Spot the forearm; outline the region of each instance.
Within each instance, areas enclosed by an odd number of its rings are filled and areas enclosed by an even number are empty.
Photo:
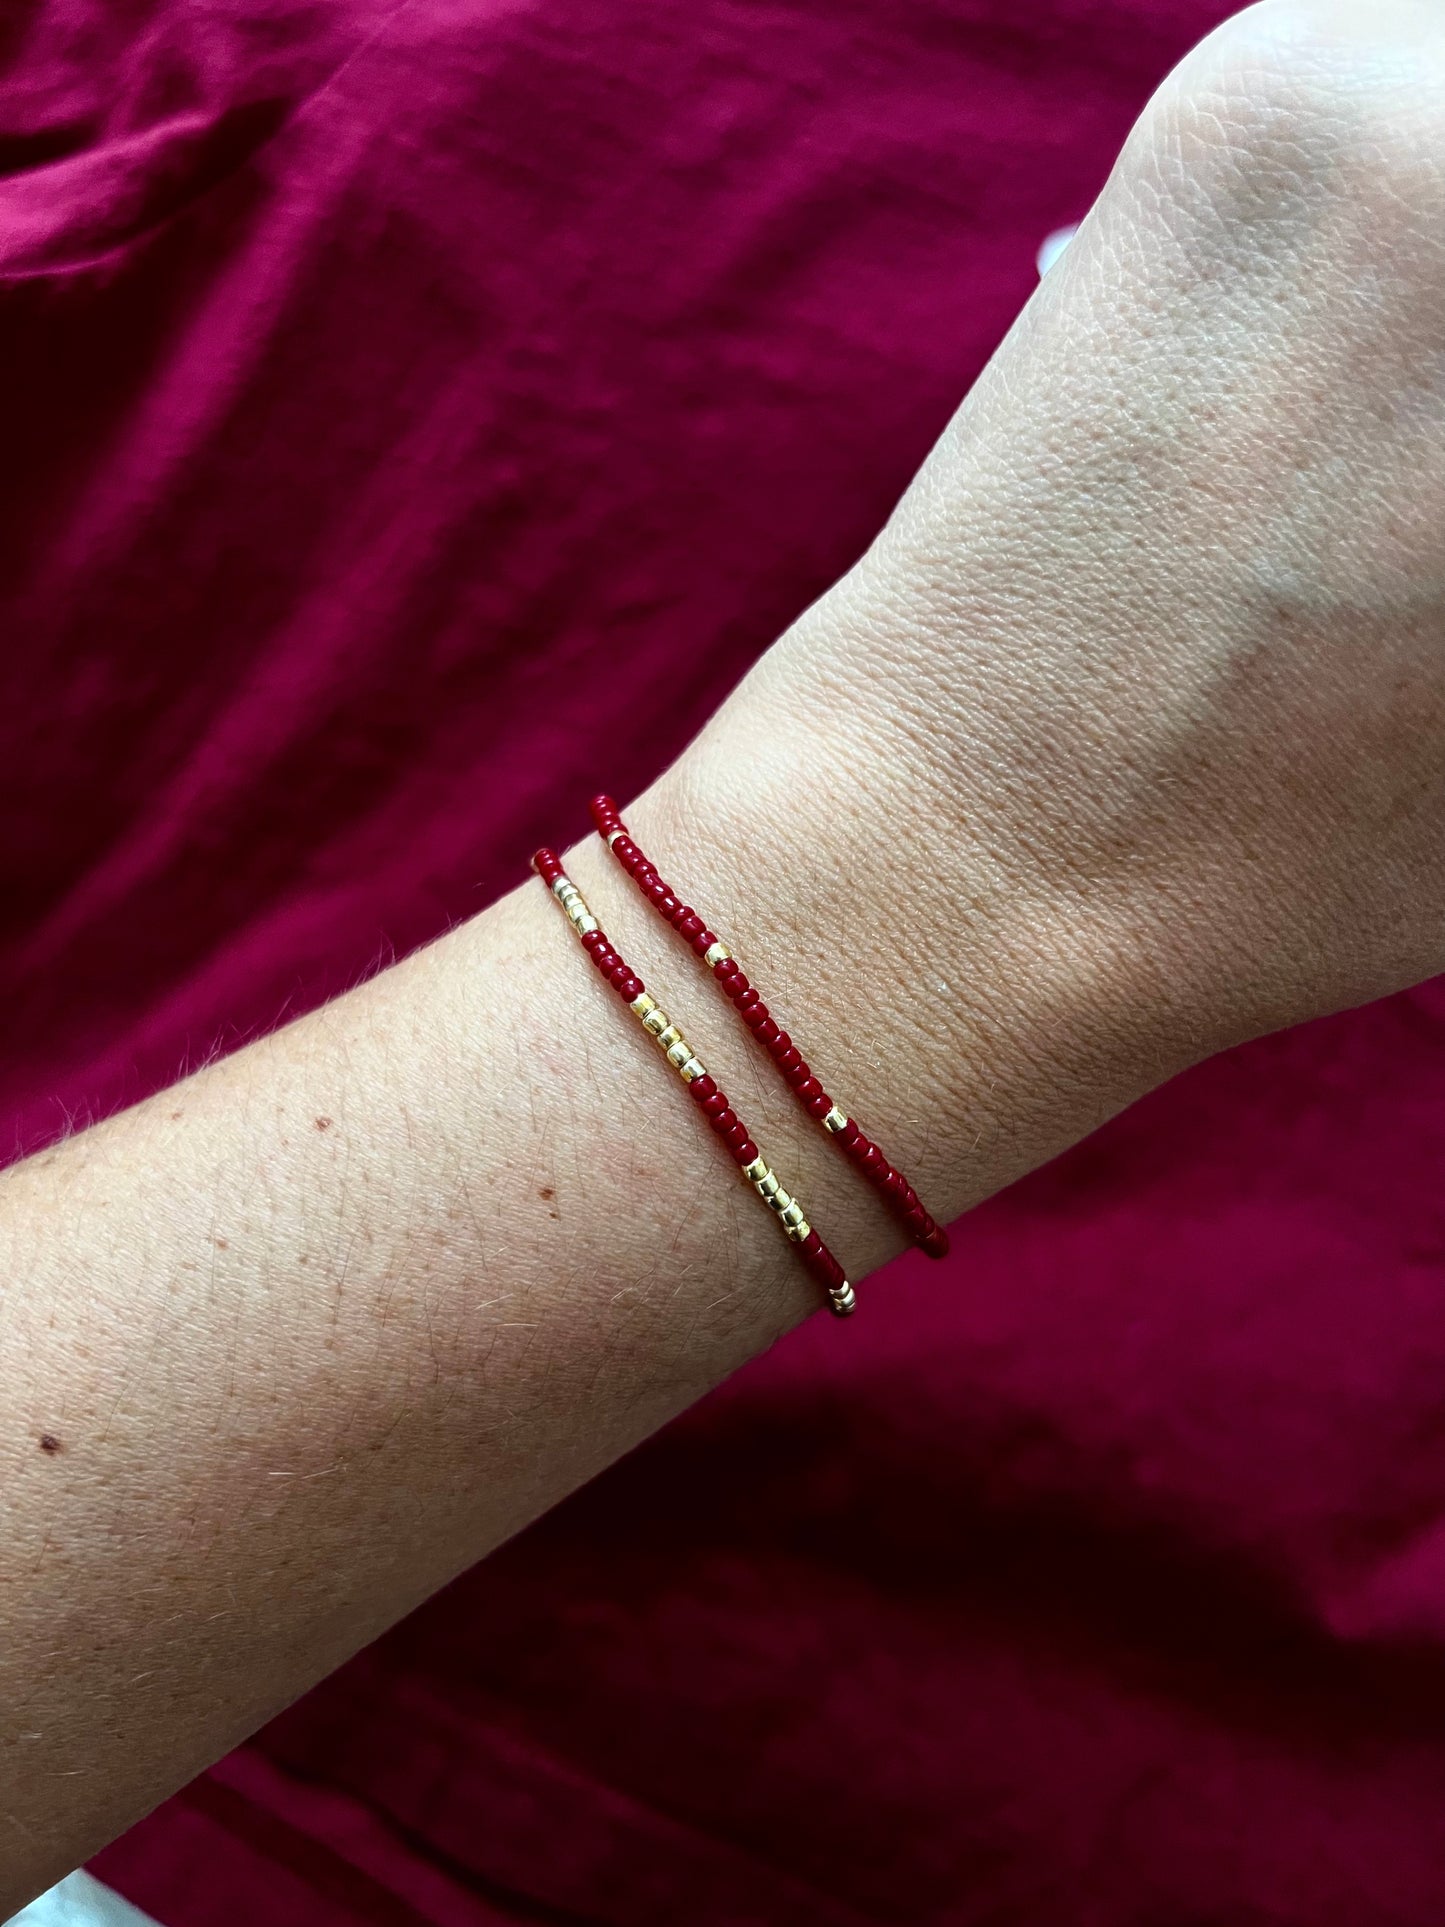
[[[1383,993],[1442,966],[1445,830],[1441,402],[1436,365],[1444,172],[1435,163],[1445,39],[1428,5],[1262,7],[1207,47],[1151,108],[1108,190],[873,553],[772,652],[677,768],[629,815],[643,843],[766,983],[770,1003],[831,1087],[886,1144],[940,1219],[962,1212],[1191,1060],[1248,1033]],[[1,1341],[11,1457],[0,1537],[0,1909],[14,1906],[455,1572],[666,1419],[816,1305],[790,1251],[536,883],[326,1010],[10,1174],[0,1189]],[[757,1060],[693,958],[646,910],[594,840],[570,862],[609,930],[739,1099],[760,1143],[858,1281],[896,1247],[892,1225]]]
[[[0,1540],[4,1846],[0,1912],[72,1864],[440,1584],[693,1400],[818,1304],[790,1250],[536,882],[339,1002],[11,1172],[0,1187],[6,1400],[13,1442]],[[738,695],[701,744],[631,814],[640,835],[756,967],[778,1012],[862,1121],[875,1127],[939,1215],[953,1216],[1134,1094],[1140,1063],[1086,984],[1073,1011],[1070,939],[1040,903],[1006,944],[985,877],[886,718],[886,679],[831,703],[803,636]],[[759,1141],[858,1279],[898,1247],[892,1223],[756,1057],[722,997],[594,840],[569,860],[608,928],[742,1103]]]

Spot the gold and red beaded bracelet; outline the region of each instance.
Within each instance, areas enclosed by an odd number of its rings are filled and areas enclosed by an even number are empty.
[[[679,1029],[648,993],[644,984],[609,940],[551,848],[537,850],[531,864],[569,919],[595,967],[614,988],[681,1077],[695,1103],[741,1169],[743,1176],[768,1206],[812,1277],[824,1287],[832,1310],[841,1317],[852,1313],[857,1305],[853,1288],[818,1232],[808,1222],[800,1204],[784,1188],[759,1151],[749,1131]]]
[[[599,794],[590,805],[596,829],[649,903],[679,931],[730,997],[751,1033],[766,1049],[803,1107],[824,1129],[879,1194],[882,1201],[900,1223],[913,1244],[933,1258],[943,1258],[950,1248],[947,1233],[927,1212],[910,1183],[848,1114],[830,1097],[787,1032],[782,1030],[728,948],[706,925],[703,918],[661,879],[656,869],[628,833],[613,799]]]

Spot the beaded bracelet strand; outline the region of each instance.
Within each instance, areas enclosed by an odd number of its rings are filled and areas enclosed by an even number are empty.
[[[758,1041],[767,1049],[803,1107],[829,1133],[900,1223],[913,1244],[933,1258],[943,1258],[950,1248],[947,1233],[928,1213],[910,1183],[824,1089],[788,1033],[779,1026],[725,944],[706,925],[702,917],[661,879],[656,869],[628,833],[614,801],[604,794],[592,799],[590,807],[596,828],[647,900],[678,930],[715,976]]]
[[[617,992],[684,1081],[695,1104],[777,1220],[812,1277],[823,1286],[832,1310],[842,1317],[854,1312],[857,1300],[852,1286],[819,1234],[807,1221],[801,1205],[785,1190],[760,1153],[747,1128],[676,1025],[647,992],[644,984],[608,939],[552,849],[537,850],[531,864],[568,917],[595,967]]]

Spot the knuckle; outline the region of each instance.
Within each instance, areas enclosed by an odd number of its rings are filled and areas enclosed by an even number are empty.
[[[1445,10],[1433,0],[1263,0],[1216,29],[1167,79],[1141,121],[1133,161],[1148,170],[1155,191],[1250,226],[1317,223],[1322,206],[1354,206],[1368,215],[1405,207],[1424,222],[1445,211]]]

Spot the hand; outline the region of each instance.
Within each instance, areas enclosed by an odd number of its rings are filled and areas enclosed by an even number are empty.
[[[1445,16],[1433,0],[1267,0],[1217,31],[1165,84],[1141,120],[1099,202],[965,405],[873,550],[764,663],[702,744],[705,781],[736,797],[734,841],[758,832],[757,771],[773,771],[777,812],[833,826],[810,887],[827,924],[914,946],[901,996],[896,955],[865,978],[869,997],[927,1012],[929,1055],[956,1063],[983,1049],[990,1079],[1035,1066],[1038,1106],[1009,1097],[1010,1151],[1031,1159],[1077,1131],[1058,1079],[1093,1082],[1096,1115],[1187,1062],[1246,1036],[1385,993],[1445,968]],[[877,1041],[880,1059],[907,1050],[907,1025]]]
[[[868,557],[780,643],[631,820],[656,859],[742,950],[829,1085],[883,1138],[940,1217],[1005,1182],[1177,1067],[1240,1036],[1388,990],[1445,965],[1445,514],[1439,319],[1445,303],[1445,31],[1434,0],[1272,0],[1221,31],[1163,88],[1099,202]],[[346,998],[6,1175],[0,1190],[6,1405],[18,1418],[0,1542],[0,1701],[14,1730],[46,1734],[45,1768],[0,1775],[0,1914],[19,1904],[384,1625],[690,1401],[818,1302],[789,1253],[533,884]],[[685,1021],[857,1278],[899,1245],[895,1228],[750,1054],[683,950],[631,894],[594,840],[569,863],[615,936]]]

